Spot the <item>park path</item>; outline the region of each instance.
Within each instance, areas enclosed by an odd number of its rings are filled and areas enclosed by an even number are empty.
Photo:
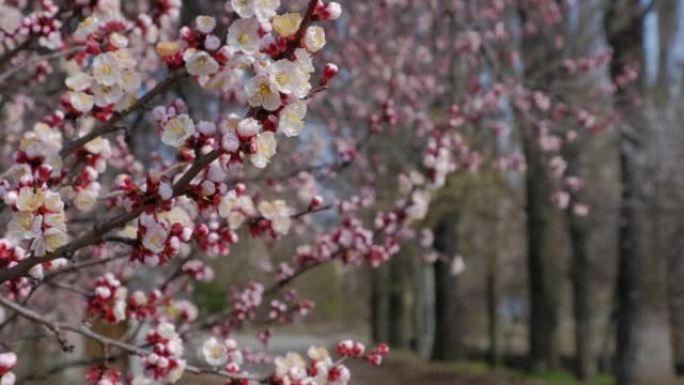
[[[540,385],[540,384],[521,379],[513,374],[502,372],[491,372],[481,369],[474,371],[470,369],[464,371],[459,365],[441,364],[429,364],[408,353],[400,352],[392,352],[387,360],[379,367],[372,367],[364,362],[350,362],[349,366],[352,373],[351,385],[494,385]],[[270,353],[276,355],[283,354],[289,351],[304,353],[309,346],[329,346],[330,342],[338,340],[341,336],[335,335],[321,336],[297,334],[278,334],[272,339],[270,347]],[[195,379],[188,378],[186,384],[199,385],[219,385],[223,382],[204,381],[200,382]],[[242,346],[248,346],[253,338],[243,338],[237,337]]]

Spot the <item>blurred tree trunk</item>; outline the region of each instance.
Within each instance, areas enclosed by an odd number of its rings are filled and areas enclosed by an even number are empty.
[[[498,307],[499,303],[498,288],[498,248],[494,247],[488,258],[486,277],[486,297],[488,325],[488,339],[489,345],[488,350],[488,361],[491,366],[496,367],[500,365],[501,359],[499,341],[499,326]]]
[[[441,361],[462,358],[464,353],[464,348],[462,339],[463,331],[463,315],[461,309],[461,302],[458,278],[453,274],[450,261],[458,251],[458,236],[457,231],[459,218],[457,214],[443,216],[437,225],[434,234],[434,248],[442,254],[447,260],[441,259],[434,263],[435,287],[435,319],[434,340],[432,352],[432,359]]]
[[[576,351],[574,372],[578,379],[586,380],[596,375],[596,356],[593,348],[592,317],[593,313],[591,302],[592,292],[590,282],[591,263],[589,258],[588,243],[588,229],[583,218],[578,217],[570,212],[568,218],[569,233],[572,252],[573,311],[575,322],[575,341]]]
[[[684,259],[681,252],[684,242],[682,235],[684,231],[684,197],[682,193],[682,182],[684,178],[680,164],[682,154],[681,145],[682,141],[681,124],[682,86],[680,80],[673,71],[681,65],[677,47],[684,42],[680,31],[684,23],[680,15],[684,7],[684,1],[659,1],[654,4],[658,14],[658,23],[660,46],[659,72],[655,89],[651,90],[658,110],[666,113],[668,126],[665,134],[669,152],[667,156],[669,170],[662,183],[663,197],[659,196],[658,202],[663,202],[659,211],[661,242],[662,252],[668,256],[668,300],[672,333],[672,341],[674,360],[677,371],[684,370],[684,281],[680,278],[684,276]]]
[[[528,364],[530,370],[535,372],[558,368],[560,359],[558,325],[559,291],[557,286],[559,281],[555,236],[558,223],[558,212],[551,200],[553,188],[547,165],[547,160],[540,146],[538,127],[526,117],[524,111],[518,111],[516,118],[522,133],[522,143],[527,165],[526,178],[527,254],[529,281],[529,351]],[[531,89],[540,89],[540,87],[551,87],[556,70],[560,65],[560,56],[553,42],[554,36],[544,30],[544,33],[528,34],[523,35],[521,51],[524,63],[523,81]],[[527,9],[520,7],[518,13],[524,29],[528,19]]]
[[[558,273],[555,258],[555,215],[557,211],[551,202],[552,187],[544,159],[533,131],[534,127],[525,127],[524,149],[527,161],[526,184],[526,200],[529,288],[530,303],[529,322],[529,370],[534,371],[543,371],[558,367],[559,362],[558,331]],[[519,118],[520,122],[525,118]]]
[[[427,359],[431,358],[435,335],[435,276],[433,264],[420,261],[420,265],[418,269],[417,287],[416,316],[416,350],[421,358]]]
[[[684,366],[684,280],[680,279],[684,276],[684,259],[681,254],[684,249],[684,238],[680,235],[684,233],[684,222],[680,219],[676,232],[679,236],[675,241],[670,252],[669,275],[668,283],[669,285],[669,306],[672,330],[674,362],[678,371],[681,371]]]
[[[393,257],[389,264],[389,268],[388,319],[388,338],[387,342],[392,346],[399,348],[404,348],[408,347],[406,310],[405,296],[406,284],[406,267],[404,263],[405,256],[402,252]]]
[[[405,263],[406,259],[404,254],[399,253],[389,262],[371,272],[371,327],[372,337],[375,342],[385,342],[396,348],[406,348],[409,344],[408,331],[409,327],[406,298],[406,293],[410,285],[407,279],[407,267]]]
[[[371,313],[371,334],[373,341],[377,343],[382,342],[387,342],[389,339],[389,327],[388,323],[389,305],[388,300],[389,298],[387,294],[389,282],[389,269],[387,264],[386,264],[370,271],[371,279],[370,307]]]
[[[634,385],[669,384],[673,382],[673,373],[671,339],[667,301],[667,259],[658,252],[654,238],[657,229],[653,227],[654,222],[649,209],[654,204],[646,153],[652,128],[643,110],[634,106],[633,99],[642,89],[638,82],[634,85],[619,89],[616,95],[616,107],[623,120],[620,130],[619,151],[621,178],[620,225],[618,235],[618,275],[616,288],[617,310],[617,334],[616,373],[618,385]],[[611,66],[611,77],[615,79],[622,75],[625,65],[633,63],[644,65],[643,38],[643,22],[644,14],[639,0],[611,0],[608,4],[605,23],[606,35],[614,54]]]
[[[571,193],[570,204],[566,214],[570,245],[572,256],[571,269],[572,273],[573,303],[573,313],[575,324],[574,336],[575,344],[575,354],[574,371],[577,378],[581,380],[587,380],[594,376],[597,370],[597,355],[594,349],[594,340],[592,324],[593,314],[592,297],[594,291],[591,286],[591,264],[589,248],[589,225],[587,218],[574,214],[573,207],[577,204],[586,204],[584,195],[581,190]],[[580,170],[582,161],[580,143],[567,143],[563,154],[568,163],[567,173],[571,176],[582,177]]]

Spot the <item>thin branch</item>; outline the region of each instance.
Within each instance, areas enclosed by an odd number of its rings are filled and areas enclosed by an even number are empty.
[[[105,124],[74,140],[66,144],[60,152],[61,157],[66,157],[81,147],[97,137],[111,133],[122,128],[117,124],[134,112],[142,110],[148,107],[149,103],[158,96],[165,93],[177,82],[190,76],[185,70],[179,70],[158,84],[141,98],[132,106],[126,110],[115,114]]]
[[[4,298],[0,297],[0,305],[19,314],[22,318],[26,319],[34,323],[42,325],[51,331],[60,339],[60,343],[64,342],[63,335],[64,331],[75,333],[97,342],[104,346],[113,347],[130,354],[143,357],[149,355],[149,351],[142,349],[130,344],[98,334],[84,325],[76,325],[64,323],[53,322],[31,310]],[[236,379],[244,379],[255,380],[251,378],[233,375],[224,371],[220,371],[188,365],[185,370],[190,373],[199,374],[212,374],[223,378]]]

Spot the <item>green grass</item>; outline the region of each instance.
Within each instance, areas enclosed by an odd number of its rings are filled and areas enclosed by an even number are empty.
[[[551,371],[532,375],[528,378],[542,381],[548,385],[614,385],[615,382],[612,376],[606,375],[599,375],[594,379],[584,384],[576,379],[574,377],[571,373],[563,371]]]

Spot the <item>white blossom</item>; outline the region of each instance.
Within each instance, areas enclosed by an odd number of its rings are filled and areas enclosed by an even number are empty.
[[[248,98],[249,104],[253,107],[262,107],[267,110],[274,111],[280,107],[281,101],[278,84],[270,77],[265,75],[259,75],[252,78],[246,83],[245,88]]]
[[[308,51],[312,52],[316,52],[320,50],[325,46],[326,42],[325,32],[323,28],[319,26],[309,26],[305,32],[303,39],[304,45]]]
[[[164,250],[167,238],[168,238],[168,232],[166,228],[160,224],[152,221],[152,222],[146,225],[146,231],[143,237],[142,242],[143,247],[153,253],[160,253]]]
[[[182,114],[169,120],[163,127],[162,142],[170,146],[177,147],[181,146],[189,138],[195,134],[195,128],[192,119],[186,114]]]
[[[241,51],[247,54],[254,54],[259,50],[261,38],[260,38],[258,33],[259,29],[259,24],[257,19],[251,18],[249,19],[240,19],[233,22],[229,28],[227,41],[230,47],[237,51]]]
[[[216,26],[216,18],[209,16],[201,15],[196,17],[195,24],[198,30],[203,33],[207,34],[213,31]]]
[[[259,203],[258,210],[262,216],[271,222],[273,230],[278,234],[283,235],[287,234],[291,225],[292,221],[291,217],[292,211],[283,200],[276,200],[274,201],[263,201]]]
[[[80,112],[84,113],[88,112],[92,109],[94,104],[94,100],[93,96],[84,92],[72,92],[68,93],[68,101],[74,109]]]
[[[218,72],[219,66],[218,62],[210,55],[204,51],[195,51],[190,57],[186,59],[186,68],[189,74],[196,76],[205,76],[214,74]]]
[[[68,77],[65,81],[67,87],[74,91],[83,91],[91,87],[93,80],[91,76],[83,72],[79,72],[75,74]]]
[[[216,338],[213,337],[208,339],[203,343],[202,348],[202,353],[205,360],[210,366],[217,367],[225,364],[228,359],[227,351],[227,347],[223,343],[219,342]]]
[[[112,86],[120,81],[122,70],[119,60],[114,54],[108,52],[98,55],[93,61],[93,69],[92,67],[93,76],[98,83],[105,86]]]
[[[300,99],[305,97],[311,89],[311,85],[309,81],[310,75],[304,71],[296,63],[286,59],[282,59],[272,64],[269,68],[269,72],[280,92],[287,95],[291,94]]]
[[[271,131],[258,134],[255,140],[256,153],[251,156],[251,161],[254,166],[258,168],[265,168],[268,163],[272,157],[276,154],[277,146],[277,141],[274,134]]]
[[[254,136],[258,134],[262,131],[262,127],[260,122],[253,118],[247,118],[240,121],[237,125],[237,132],[240,136],[245,137],[250,137]]]
[[[307,104],[298,100],[289,104],[280,111],[279,116],[279,131],[288,137],[294,137],[300,134],[304,125],[304,118],[307,112]]]

